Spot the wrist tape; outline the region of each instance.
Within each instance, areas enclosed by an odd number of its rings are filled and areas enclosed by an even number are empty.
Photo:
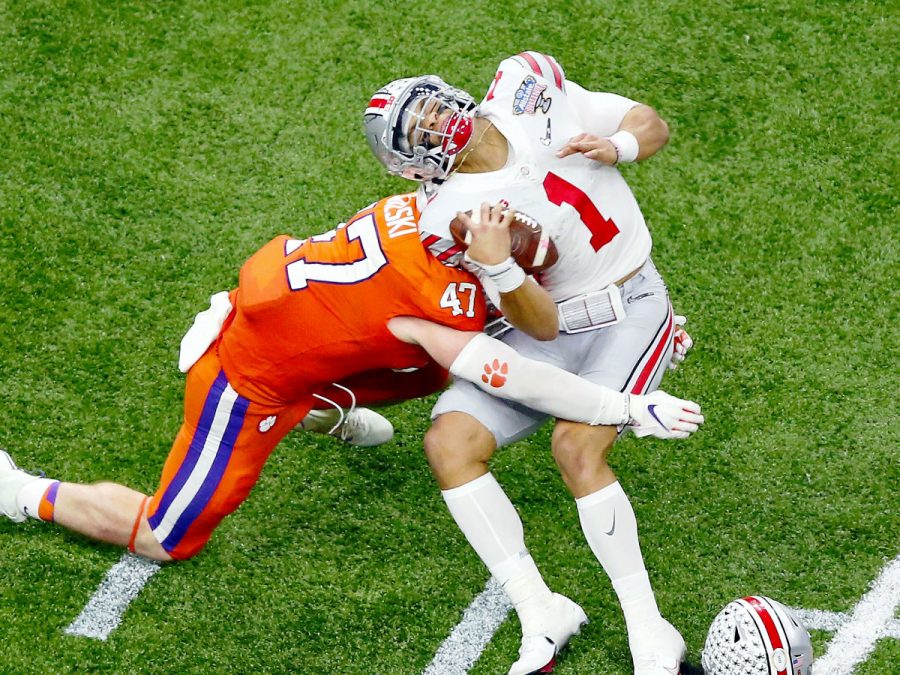
[[[493,265],[486,265],[475,260],[466,255],[466,260],[480,268],[489,277],[496,287],[499,292],[504,293],[512,292],[521,286],[525,282],[526,276],[524,271],[512,257],[509,257],[500,263]]]
[[[608,139],[615,149],[617,156],[616,163],[630,163],[636,161],[639,153],[639,144],[635,136],[630,132],[625,130],[621,130],[608,137]]]

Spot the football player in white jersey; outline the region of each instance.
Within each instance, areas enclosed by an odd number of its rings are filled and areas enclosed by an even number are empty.
[[[652,108],[616,94],[589,91],[568,80],[554,58],[537,52],[524,52],[502,61],[481,103],[434,75],[395,80],[374,94],[364,114],[365,135],[375,155],[391,173],[420,181],[421,237],[444,263],[471,265],[449,234],[449,224],[458,211],[477,210],[481,202],[503,202],[537,220],[550,234],[559,252],[558,262],[537,277],[559,306],[559,335],[528,335],[524,330],[509,330],[502,339],[525,355],[551,363],[616,390],[642,393],[657,388],[679,340],[666,287],[650,259],[651,237],[639,207],[617,165],[650,158],[668,142],[668,126]],[[425,440],[426,455],[452,516],[486,566],[507,592],[522,623],[523,643],[510,675],[551,671],[557,653],[587,619],[579,605],[548,589],[526,547],[521,519],[486,464],[495,449],[533,433],[548,417],[488,395],[459,380],[438,399]],[[622,606],[636,675],[678,674],[686,647],[680,634],[659,612],[642,556],[634,510],[606,460],[621,429],[556,420],[551,450],[576,504],[586,541],[610,578]],[[512,259],[491,269],[475,268],[491,295],[524,274]]]

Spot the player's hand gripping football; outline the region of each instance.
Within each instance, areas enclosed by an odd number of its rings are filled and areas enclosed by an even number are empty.
[[[466,251],[466,257],[483,266],[492,266],[503,262],[511,256],[511,242],[510,227],[516,212],[512,209],[505,209],[502,204],[491,205],[483,201],[479,212],[473,212],[472,217],[463,212],[457,212],[457,217],[469,231],[473,238]]]
[[[680,439],[687,438],[698,429],[705,419],[700,412],[700,405],[694,402],[676,398],[663,391],[658,390],[645,395],[630,394],[630,424],[636,436],[641,437],[650,435],[663,439]]]

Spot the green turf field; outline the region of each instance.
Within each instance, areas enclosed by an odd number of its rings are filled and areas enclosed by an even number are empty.
[[[481,97],[502,58],[528,48],[553,53],[572,79],[591,89],[615,91],[655,106],[671,126],[671,144],[649,163],[624,169],[655,237],[654,257],[697,344],[685,366],[664,381],[666,391],[702,402],[708,423],[688,442],[623,439],[612,460],[637,514],[645,556],[661,609],[683,633],[695,665],[713,615],[735,596],[763,593],[794,607],[849,614],[900,548],[898,389],[898,55],[900,10],[890,2],[536,2],[64,2],[0,0],[0,442],[23,464],[69,481],[115,480],[151,492],[180,419],[183,379],[176,367],[179,338],[213,292],[235,285],[239,264],[277,232],[306,236],[332,227],[367,203],[411,185],[383,173],[365,146],[359,119],[372,90],[396,77],[433,71]],[[389,408],[398,436],[386,446],[362,451],[321,436],[292,435],[278,448],[254,493],[197,558],[155,574],[106,642],[63,634],[122,553],[41,524],[0,522],[0,673],[175,672],[421,673],[488,577],[452,522],[420,451],[432,400]],[[559,662],[559,675],[631,672],[624,622],[608,581],[583,540],[574,507],[552,462],[548,429],[496,455],[492,469],[522,513],[531,550],[552,587],[580,601],[592,620]],[[505,673],[518,648],[519,624],[511,617],[494,635],[472,673]],[[884,675],[900,671],[900,643],[882,638],[853,672]],[[813,630],[815,650],[823,654],[832,632]]]

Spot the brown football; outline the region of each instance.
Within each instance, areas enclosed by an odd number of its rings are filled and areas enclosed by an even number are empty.
[[[537,221],[526,214],[517,211],[510,226],[511,246],[511,255],[527,274],[534,274],[544,271],[558,261],[558,252],[556,246]],[[450,231],[455,243],[465,250],[471,242],[471,235],[466,227],[458,218],[454,217],[450,224]],[[472,217],[472,210],[465,212],[468,216]]]

